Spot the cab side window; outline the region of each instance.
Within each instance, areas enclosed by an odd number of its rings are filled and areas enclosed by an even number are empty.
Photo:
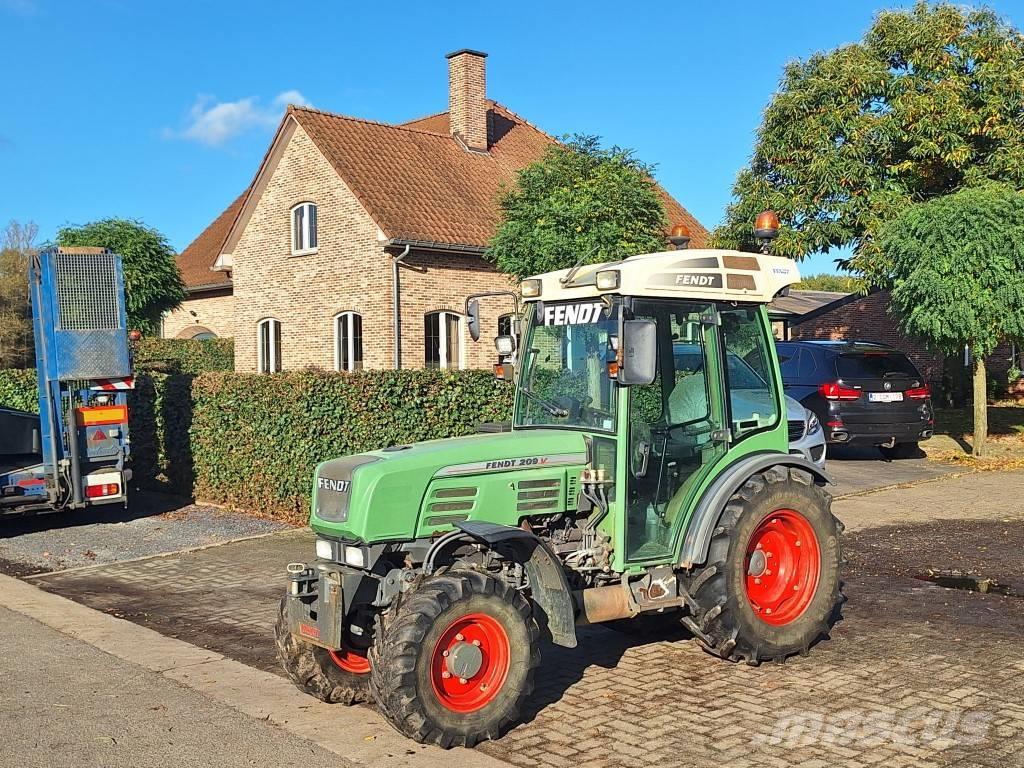
[[[748,435],[773,426],[778,423],[780,415],[779,395],[776,389],[770,366],[771,356],[767,345],[773,343],[763,328],[758,310],[748,307],[721,311],[721,333],[726,361],[726,385],[729,398],[733,437],[737,441]]]

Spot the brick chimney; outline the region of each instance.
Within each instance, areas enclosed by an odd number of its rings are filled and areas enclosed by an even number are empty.
[[[451,134],[459,138],[469,149],[477,151],[488,151],[488,126],[486,97],[485,66],[486,53],[468,49],[462,49],[446,55],[449,65],[449,118]]]

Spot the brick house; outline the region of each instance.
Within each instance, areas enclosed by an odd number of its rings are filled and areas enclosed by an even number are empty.
[[[449,54],[449,110],[399,125],[384,124],[290,105],[251,185],[178,258],[190,297],[164,320],[166,337],[234,336],[237,370],[264,372],[311,367],[340,370],[397,367],[489,367],[496,357],[490,340],[510,318],[513,307],[508,297],[482,300],[481,343],[471,343],[461,314],[467,294],[508,289],[511,282],[482,257],[500,219],[498,197],[501,186],[514,184],[516,171],[539,158],[554,139],[486,95],[484,53],[462,50]],[[662,191],[669,225],[684,224],[691,231],[693,247],[703,247],[709,234],[679,203]]]

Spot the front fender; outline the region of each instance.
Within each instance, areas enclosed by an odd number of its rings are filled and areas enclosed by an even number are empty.
[[[542,632],[549,633],[553,643],[573,649],[577,645],[574,605],[565,573],[559,561],[542,540],[532,533],[519,528],[491,523],[472,521],[455,522],[455,527],[474,539],[499,552],[504,552],[517,562],[522,563],[530,582],[533,601],[536,606],[537,620]]]
[[[775,466],[797,467],[808,472],[821,484],[833,483],[831,476],[804,457],[795,455],[765,452],[750,454],[729,465],[705,491],[697,503],[687,528],[678,563],[680,567],[687,568],[705,562],[714,529],[728,500],[739,490],[749,477]]]

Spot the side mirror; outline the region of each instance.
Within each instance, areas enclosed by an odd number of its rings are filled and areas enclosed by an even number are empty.
[[[467,324],[470,336],[474,342],[478,341],[480,336],[480,322],[479,303],[477,299],[469,299],[466,306]]]
[[[657,373],[657,323],[652,320],[623,320],[619,343],[619,365],[617,380],[622,386],[647,385],[653,383]]]

